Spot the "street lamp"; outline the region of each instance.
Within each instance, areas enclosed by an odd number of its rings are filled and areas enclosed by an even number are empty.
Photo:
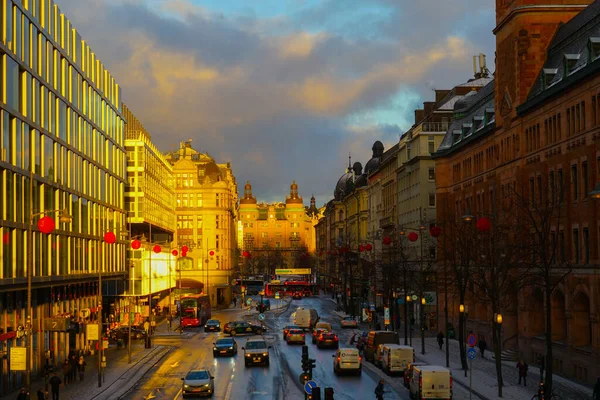
[[[421,344],[422,344],[421,352],[424,356],[425,352],[425,343],[424,339],[425,323],[424,306],[426,305],[426,300],[423,296],[421,299],[421,304],[420,308],[421,314]]]
[[[466,325],[467,327],[468,310],[468,306],[466,306],[460,303],[459,307],[459,311],[463,317],[464,336],[464,340],[466,340],[466,336],[467,330]],[[464,374],[465,372],[465,377],[467,377],[467,369],[465,364]]]
[[[600,182],[597,182],[593,190],[588,194],[591,198],[596,199],[600,199]]]
[[[33,253],[33,221],[36,216],[51,213],[59,213],[59,223],[72,223],[72,218],[66,208],[36,213],[33,213],[33,188],[32,178],[30,175],[30,199],[29,203],[30,209],[30,216],[27,235],[27,306],[26,331],[28,337],[26,341],[27,352],[26,369],[26,393],[29,398],[31,391],[31,371],[33,367],[33,338],[32,325],[33,321],[32,304]],[[45,234],[50,234],[55,228],[54,218],[44,216],[38,222],[38,229]]]

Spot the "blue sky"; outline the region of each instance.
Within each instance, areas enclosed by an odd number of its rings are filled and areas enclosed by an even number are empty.
[[[124,101],[152,135],[153,141],[164,151],[176,148],[179,142],[192,138],[194,147],[208,152],[220,162],[231,161],[241,192],[245,180],[251,181],[256,196],[262,201],[283,201],[294,179],[307,204],[312,193],[320,206],[331,199],[335,185],[348,163],[348,154],[364,165],[370,159],[373,141],[381,140],[388,149],[413,124],[414,108],[433,98],[433,89],[448,89],[472,78],[472,55],[487,53],[489,66],[493,71],[494,43],[494,1],[488,0],[221,0],[57,0],[61,9],[123,88]]]

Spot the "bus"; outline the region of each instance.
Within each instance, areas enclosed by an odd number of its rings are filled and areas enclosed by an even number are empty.
[[[258,295],[264,288],[264,280],[260,279],[250,278],[244,279],[236,279],[235,282],[235,289],[234,289],[237,294],[241,293],[241,288],[242,286],[246,288],[246,295]]]
[[[306,281],[287,281],[283,282],[277,281],[273,281],[265,284],[265,296],[270,297],[274,297],[275,293],[279,292],[280,296],[292,296],[294,293],[299,292],[303,294],[303,296],[308,297],[316,293],[317,293],[318,287],[317,285]]]
[[[211,308],[208,294],[196,294],[194,295],[187,295],[182,297],[180,301],[181,313],[181,328],[190,327],[196,327],[203,326],[207,320],[211,318]]]

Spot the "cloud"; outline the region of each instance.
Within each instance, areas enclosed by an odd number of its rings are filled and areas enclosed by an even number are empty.
[[[330,199],[335,184],[347,165],[348,152],[364,165],[371,155],[372,142],[382,140],[388,148],[413,123],[413,110],[421,102],[432,98],[431,87],[449,88],[468,79],[471,74],[471,55],[485,50],[485,43],[493,41],[493,5],[491,0],[457,0],[450,2],[427,0],[416,2],[384,0],[332,0],[320,2],[290,0],[278,2],[278,10],[287,7],[289,12],[267,13],[265,8],[258,9],[235,2],[239,7],[231,12],[221,3],[178,0],[99,0],[92,2],[77,0],[59,0],[61,8],[123,88],[125,102],[150,132],[155,143],[163,150],[174,149],[179,141],[194,138],[194,146],[229,159],[216,159],[220,162],[231,161],[238,183],[251,180],[256,196],[265,201],[283,200],[295,178],[306,200],[314,192],[319,205]],[[471,22],[467,13],[477,18]]]

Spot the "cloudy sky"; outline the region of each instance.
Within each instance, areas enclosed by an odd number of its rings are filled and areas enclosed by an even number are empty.
[[[494,49],[494,0],[75,0],[56,0],[60,7],[122,87],[124,101],[142,122],[159,148],[165,151],[177,148],[179,142],[191,139],[194,148],[207,152],[221,162],[231,161],[242,194],[245,180],[251,181],[256,196],[263,201],[284,201],[292,180],[296,180],[307,205],[312,193],[320,206],[331,198],[337,180],[345,172],[349,153],[364,165],[370,157],[373,142],[380,139],[388,149],[412,124],[415,107],[433,98],[432,89],[450,88],[472,77],[472,55],[487,53],[489,66],[493,71]]]

